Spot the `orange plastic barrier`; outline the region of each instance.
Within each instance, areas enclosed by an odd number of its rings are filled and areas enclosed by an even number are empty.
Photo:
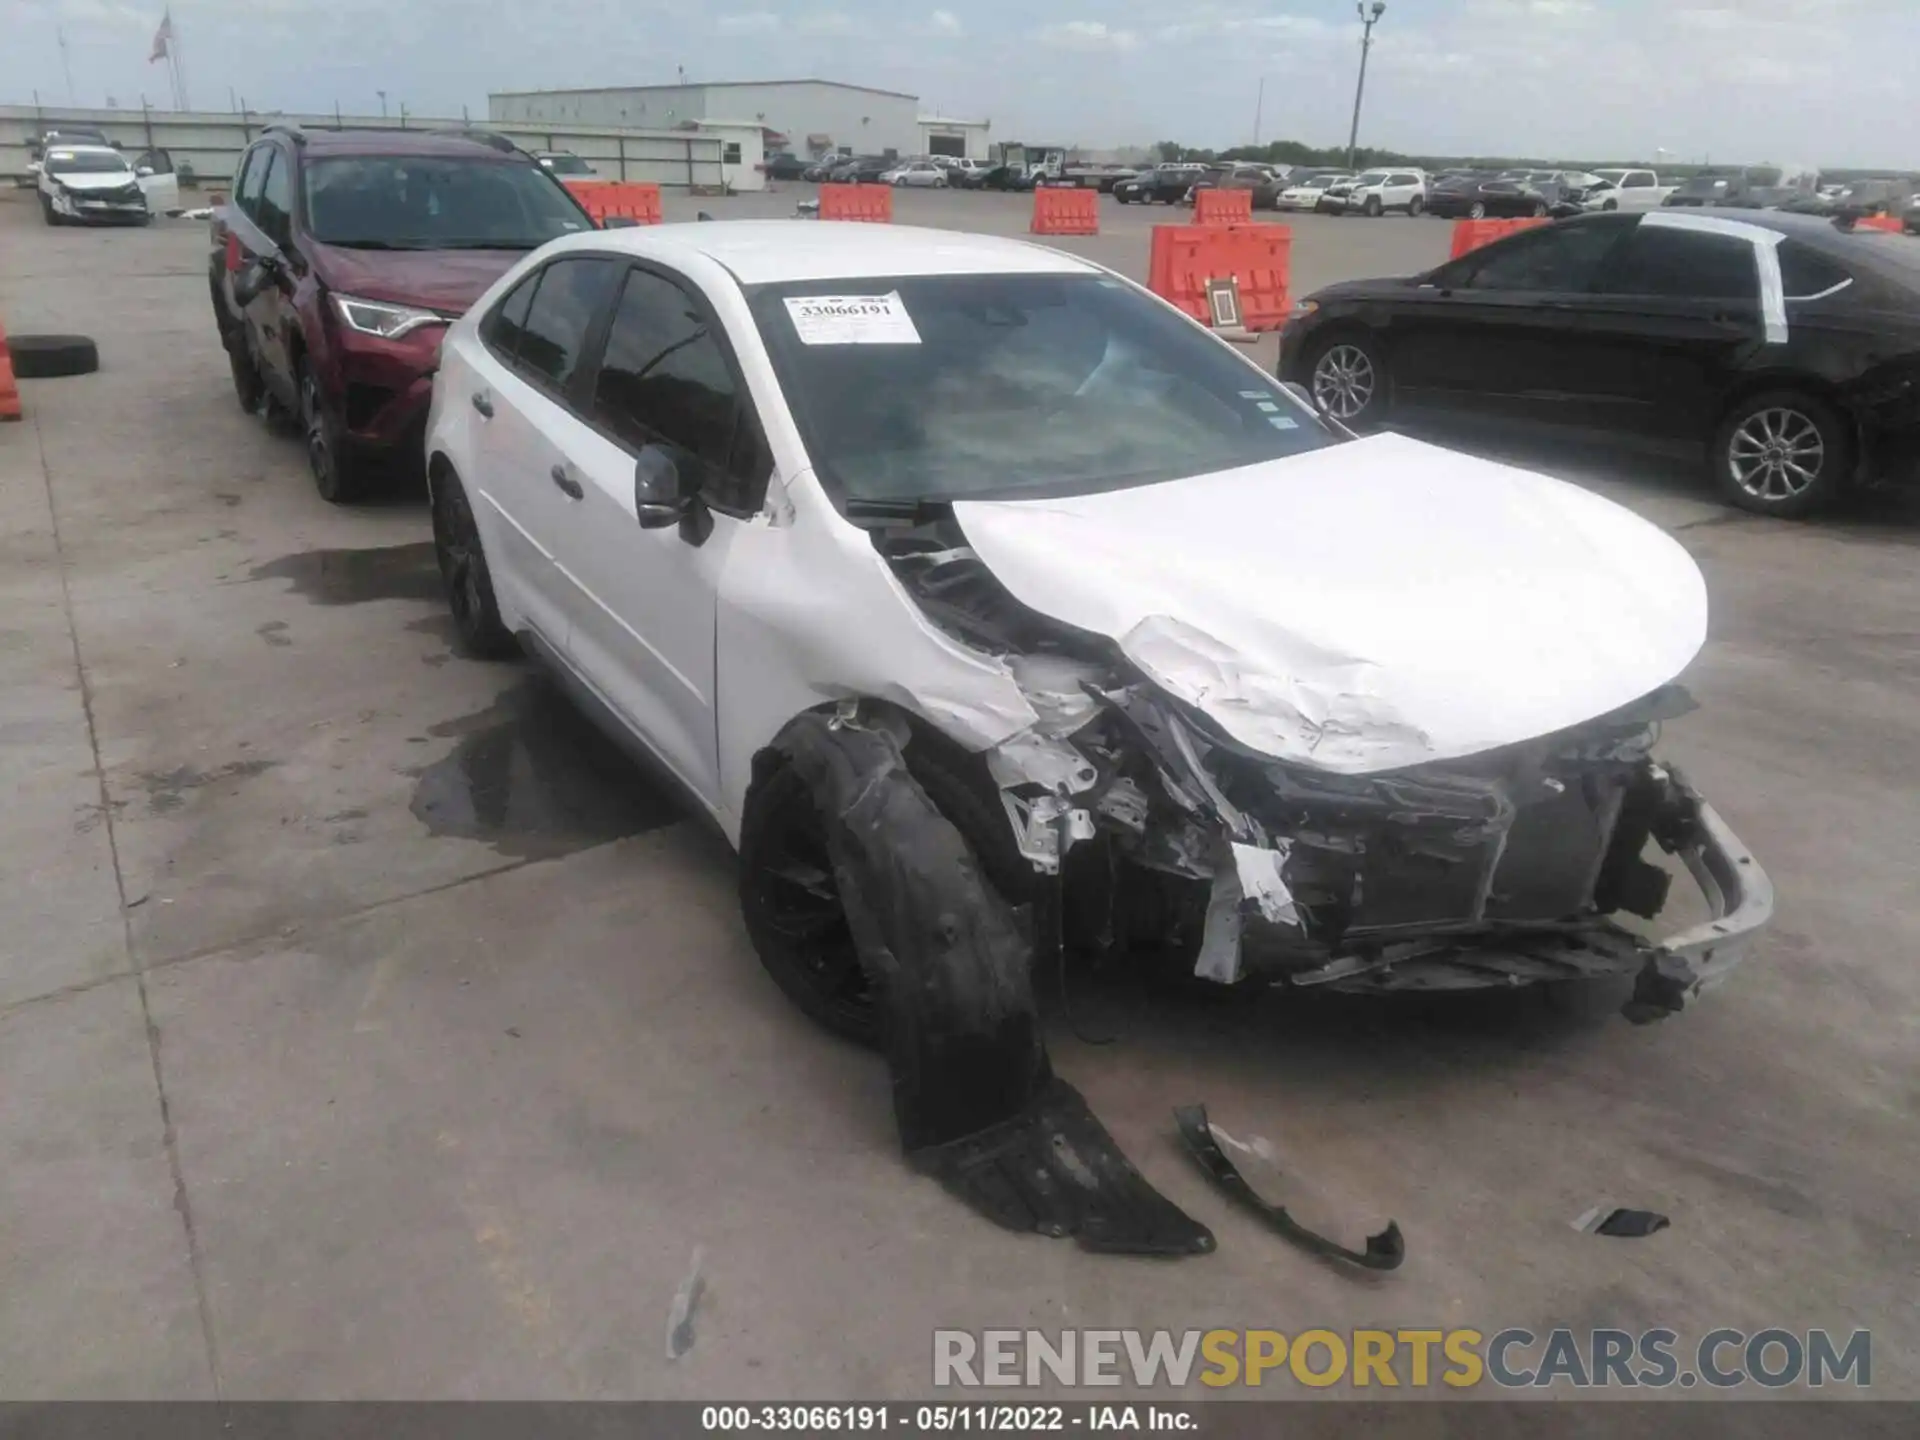
[[[660,188],[657,184],[636,182],[593,181],[589,182],[562,182],[597,225],[603,228],[607,217],[629,218],[639,224],[653,225],[662,223]]]
[[[1042,187],[1035,189],[1031,233],[1038,235],[1094,235],[1099,233],[1099,193],[1095,190]]]
[[[0,328],[0,422],[21,420],[23,416],[22,402],[7,343],[4,328]]]
[[[886,185],[862,185],[825,183],[818,188],[818,218],[822,220],[856,221],[875,223],[891,223],[893,218],[892,189]]]
[[[1290,228],[1279,225],[1213,225],[1153,227],[1148,288],[1204,324],[1212,324],[1206,285],[1209,280],[1232,277],[1237,281],[1244,328],[1255,331],[1280,329],[1289,314]]]
[[[1904,223],[1901,218],[1887,215],[1862,217],[1855,222],[1855,227],[1895,233],[1903,233]]]
[[[1194,191],[1195,206],[1194,223],[1198,225],[1231,225],[1252,223],[1251,192],[1237,189],[1204,188]]]
[[[1475,219],[1456,220],[1453,234],[1451,256],[1455,258],[1514,233],[1549,223],[1545,218]]]

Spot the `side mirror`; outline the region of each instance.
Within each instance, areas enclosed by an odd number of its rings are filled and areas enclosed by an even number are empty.
[[[135,173],[138,178],[150,178],[154,176],[156,172],[151,165],[142,165],[137,168]]]
[[[243,310],[252,304],[272,283],[272,268],[270,262],[262,259],[254,259],[245,264],[234,276],[232,284],[234,301]]]
[[[679,524],[690,512],[693,502],[679,465],[669,451],[659,445],[647,445],[636,459],[635,484],[635,511],[640,527],[647,530],[668,528]]]

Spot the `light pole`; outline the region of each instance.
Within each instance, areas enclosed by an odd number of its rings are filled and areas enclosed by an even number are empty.
[[[1352,123],[1350,131],[1348,168],[1351,173],[1355,169],[1357,150],[1357,135],[1363,95],[1367,60],[1371,42],[1371,30],[1379,21],[1386,7],[1384,0],[1374,0],[1369,14],[1369,8],[1363,1],[1355,6],[1363,24],[1362,56],[1357,84]]]
[[[387,118],[388,114],[387,101],[387,92],[383,90],[377,90],[376,93],[380,102],[382,119]]]

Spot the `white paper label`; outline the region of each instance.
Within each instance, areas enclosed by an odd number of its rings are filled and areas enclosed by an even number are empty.
[[[920,344],[920,337],[898,291],[883,295],[815,296],[784,299],[800,340],[806,345]]]

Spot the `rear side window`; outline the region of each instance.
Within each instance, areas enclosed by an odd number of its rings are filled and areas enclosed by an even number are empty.
[[[545,267],[527,312],[515,352],[516,368],[536,382],[556,392],[564,392],[578,370],[592,330],[611,299],[618,276],[617,262],[600,258],[559,259]]]
[[[1644,224],[1637,227],[1619,253],[1601,287],[1602,293],[1703,299],[1759,300],[1759,277],[1753,243],[1736,237]]]
[[[695,302],[681,287],[650,271],[630,269],[597,373],[592,417],[631,450],[664,442],[702,461],[702,490],[719,507],[745,514],[759,507],[769,469],[765,447],[750,414],[745,414],[731,366]]]
[[[1785,240],[1779,247],[1778,252],[1785,298],[1798,299],[1823,294],[1847,283],[1852,277],[1838,262],[1797,241]]]
[[[516,286],[495,308],[480,326],[482,340],[502,358],[511,363],[515,360],[530,306],[543,271],[535,271]]]

